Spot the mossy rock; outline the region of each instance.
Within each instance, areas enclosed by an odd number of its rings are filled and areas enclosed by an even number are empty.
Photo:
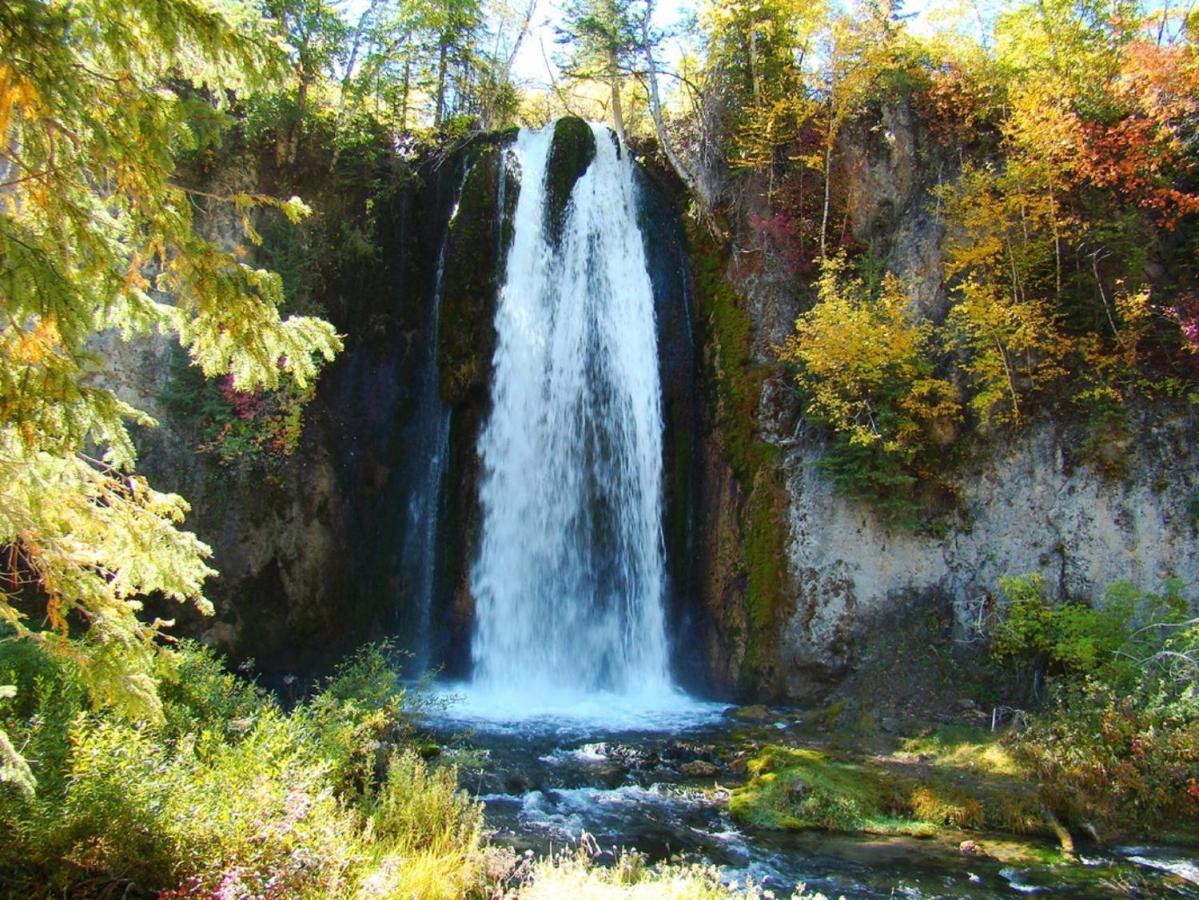
[[[947,765],[941,767],[893,766],[863,760],[837,759],[811,749],[767,745],[748,765],[749,783],[731,793],[730,810],[737,820],[760,827],[789,830],[817,829],[834,831],[930,836],[945,829],[983,829],[1018,834],[1054,835],[1053,823],[1044,813],[1035,788],[1022,778]]]
[[[503,165],[503,148],[491,145],[483,147],[468,171],[461,190],[457,215],[451,224],[447,240],[437,349],[441,397],[453,407],[480,397],[486,389],[496,340],[494,317],[496,297],[504,272],[507,254],[512,238],[512,216],[520,185],[508,167]]]
[[[587,122],[577,117],[566,117],[556,120],[546,172],[546,225],[549,239],[555,247],[560,240],[570,195],[578,179],[584,174],[596,155],[596,145],[594,133]]]

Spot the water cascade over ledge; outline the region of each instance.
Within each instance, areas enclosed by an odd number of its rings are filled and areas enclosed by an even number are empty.
[[[520,134],[513,150],[522,175],[513,240],[497,311],[492,411],[480,437],[482,536],[470,583],[477,605],[473,645],[474,677],[463,712],[520,718],[536,715],[609,713],[617,709],[661,710],[690,704],[670,683],[664,604],[665,563],[661,521],[662,483],[662,413],[652,288],[637,218],[637,198],[631,162],[603,126],[592,126],[596,155],[574,185],[558,231],[547,195],[553,128]]]

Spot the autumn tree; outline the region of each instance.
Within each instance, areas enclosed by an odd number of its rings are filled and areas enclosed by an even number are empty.
[[[906,286],[892,273],[873,280],[853,271],[843,254],[824,260],[818,282],[818,303],[798,319],[795,332],[787,341],[780,358],[796,366],[796,378],[805,395],[808,414],[832,428],[836,444],[827,464],[837,481],[851,492],[903,508],[913,485],[922,478],[932,478],[937,448],[952,438],[961,413],[955,387],[935,373],[938,351],[936,329],[913,310]]]

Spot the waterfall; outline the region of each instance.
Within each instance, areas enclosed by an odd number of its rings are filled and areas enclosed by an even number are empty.
[[[444,284],[445,262],[450,229],[458,209],[456,203],[441,238],[431,301],[431,332],[422,357],[416,393],[415,422],[420,425],[408,448],[420,467],[408,500],[406,529],[401,554],[401,564],[405,579],[406,593],[415,603],[417,615],[412,667],[417,675],[428,670],[431,661],[430,640],[437,571],[437,541],[445,474],[448,461],[451,412],[440,396],[437,355]]]
[[[530,705],[549,697],[612,695],[647,697],[676,696],[670,684],[664,614],[664,549],[661,522],[663,424],[652,289],[637,219],[637,196],[629,154],[620,154],[606,127],[594,125],[596,156],[573,188],[559,242],[551,241],[546,223],[546,171],[554,129],[521,132],[513,149],[522,174],[506,278],[498,302],[491,413],[480,436],[482,533],[479,555],[470,575],[477,606],[473,652],[475,689]]]

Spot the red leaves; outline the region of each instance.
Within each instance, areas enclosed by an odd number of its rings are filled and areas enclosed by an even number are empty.
[[[247,392],[236,389],[233,384],[233,378],[230,374],[222,377],[220,387],[220,391],[223,397],[230,405],[235,416],[242,421],[252,421],[264,411],[267,405],[267,399],[264,393],[260,391]]]
[[[1193,160],[1184,152],[1186,144],[1193,139],[1199,110],[1199,63],[1191,47],[1162,46],[1141,40],[1126,47],[1120,74],[1111,86],[1109,115],[1101,119],[1097,117],[1083,123],[1076,153],[1077,174],[1081,180],[1121,195],[1143,209],[1152,212],[1162,227],[1173,230],[1183,217],[1199,211],[1199,195],[1179,188],[1180,179],[1194,170]]]

